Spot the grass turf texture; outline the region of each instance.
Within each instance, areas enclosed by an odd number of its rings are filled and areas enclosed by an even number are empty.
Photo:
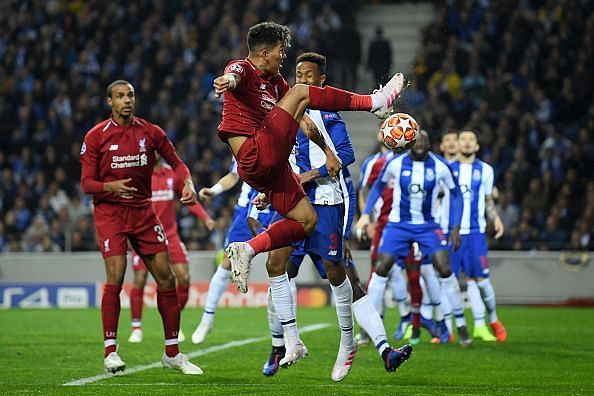
[[[593,309],[501,307],[498,314],[510,333],[506,344],[475,342],[470,348],[462,348],[457,344],[429,345],[426,334],[415,350],[412,358],[395,373],[387,373],[376,351],[372,346],[360,348],[349,376],[342,383],[332,383],[330,376],[338,345],[338,333],[334,308],[299,309],[298,318],[301,326],[329,322],[329,327],[303,334],[302,338],[309,349],[310,356],[287,370],[281,369],[275,377],[267,378],[261,374],[261,368],[271,348],[268,339],[233,348],[213,352],[191,359],[206,372],[201,376],[186,376],[174,371],[156,368],[120,376],[114,376],[81,386],[62,386],[67,382],[102,374],[102,347],[100,313],[98,309],[70,310],[2,310],[0,316],[0,394],[12,393],[129,395],[134,394],[297,394],[305,395],[352,394],[437,394],[594,394],[594,313]],[[182,351],[190,352],[267,334],[266,309],[222,309],[217,312],[215,328],[204,344],[198,347],[188,342],[181,344]],[[119,326],[120,353],[128,368],[158,362],[163,352],[162,332],[160,318],[156,310],[146,309],[144,315],[144,341],[139,344],[129,344],[129,311],[123,309]],[[192,308],[183,313],[182,327],[189,340],[201,313]],[[390,337],[398,318],[396,310],[389,310],[387,314],[388,332]]]

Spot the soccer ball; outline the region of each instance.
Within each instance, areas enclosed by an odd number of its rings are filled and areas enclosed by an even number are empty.
[[[383,137],[383,142],[385,146],[391,149],[395,149],[401,151],[409,149],[415,144],[419,130],[419,125],[413,117],[405,113],[396,113],[389,116],[381,125],[381,130]]]

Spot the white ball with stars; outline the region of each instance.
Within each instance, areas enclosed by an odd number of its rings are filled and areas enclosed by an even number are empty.
[[[381,125],[381,130],[383,137],[383,142],[386,147],[400,151],[410,149],[415,144],[420,129],[419,125],[413,117],[405,113],[396,113],[389,116]]]

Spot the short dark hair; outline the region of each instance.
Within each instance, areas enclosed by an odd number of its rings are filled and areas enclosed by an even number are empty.
[[[279,41],[287,48],[290,47],[291,37],[291,33],[287,26],[278,24],[274,22],[262,22],[251,27],[248,32],[247,37],[247,45],[250,52],[254,52],[266,48],[271,48],[277,45]]]
[[[441,135],[440,140],[443,140],[444,137],[450,134],[460,135],[459,134],[459,132],[455,130],[451,129],[447,129],[449,130],[445,130]]]
[[[296,62],[298,64],[302,62],[310,62],[317,65],[318,71],[323,75],[325,74],[326,66],[326,57],[320,54],[313,52],[307,52],[302,54],[297,57]]]
[[[106,90],[106,97],[111,98],[112,96],[112,89],[117,85],[125,84],[129,85],[133,87],[133,85],[129,82],[125,80],[116,80],[111,83],[108,86]]]

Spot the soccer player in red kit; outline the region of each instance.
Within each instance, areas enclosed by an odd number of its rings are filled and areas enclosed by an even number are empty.
[[[93,196],[95,226],[106,270],[106,282],[103,293],[101,307],[105,351],[104,366],[106,371],[115,373],[124,369],[125,364],[117,353],[117,329],[120,310],[120,294],[126,267],[126,257],[128,240],[143,259],[157,284],[157,299],[158,309],[162,317],[165,337],[165,352],[162,358],[163,367],[180,370],[185,374],[202,374],[202,370],[190,362],[185,355],[179,352],[177,336],[179,331],[180,311],[175,288],[175,279],[170,267],[171,262],[167,247],[167,239],[162,225],[155,213],[151,200],[151,176],[155,161],[155,154],[159,153],[171,166],[178,178],[185,181],[180,202],[191,205],[196,202],[196,192],[187,166],[182,162],[164,131],[156,125],[134,115],[135,93],[133,86],[128,81],[116,80],[107,87],[107,102],[112,111],[110,118],[97,124],[87,132],[80,152],[81,169],[81,185],[84,192]]]
[[[244,181],[265,195],[275,210],[286,218],[273,224],[265,231],[247,242],[230,244],[227,251],[232,263],[232,278],[242,292],[246,292],[250,262],[256,254],[287,246],[306,237],[315,228],[317,220],[315,211],[307,198],[296,174],[292,172],[288,162],[289,154],[294,146],[297,131],[300,126],[311,137],[317,129],[312,120],[303,116],[306,108],[330,111],[371,111],[384,116],[404,86],[403,74],[398,73],[382,88],[370,95],[361,95],[328,86],[321,87],[298,84],[290,88],[280,73],[281,63],[286,56],[285,51],[290,45],[291,34],[287,27],[273,22],[264,22],[250,27],[247,37],[248,55],[246,59],[230,61],[223,75],[215,79],[214,86],[216,95],[224,94],[222,121],[218,127],[221,140],[228,144],[238,162],[238,173]],[[327,153],[328,174],[334,177],[340,168],[339,160],[324,143],[311,139]]]
[[[152,174],[152,202],[157,216],[161,221],[168,243],[168,248],[172,263],[172,270],[175,276],[177,285],[176,289],[180,310],[183,311],[188,299],[190,279],[189,275],[187,251],[178,233],[175,211],[175,196],[182,196],[184,182],[179,178],[168,164],[164,164],[161,157],[157,157]],[[132,258],[132,265],[134,273],[134,286],[130,298],[132,326],[132,332],[128,341],[134,343],[141,342],[143,337],[141,320],[142,314],[144,289],[148,273],[147,267],[139,256],[133,251]],[[198,201],[196,204],[188,207],[190,212],[202,221],[210,232],[214,227],[214,221]],[[177,341],[181,342],[186,340],[180,328]]]

